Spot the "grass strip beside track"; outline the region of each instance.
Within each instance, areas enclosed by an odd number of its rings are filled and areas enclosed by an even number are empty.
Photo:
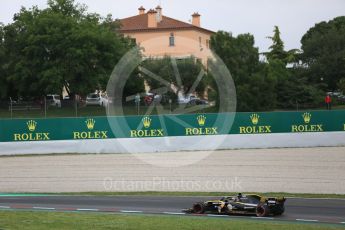
[[[287,222],[287,223],[272,221],[241,220],[230,218],[205,218],[184,216],[180,217],[175,216],[151,215],[137,215],[115,214],[93,213],[72,213],[32,211],[0,211],[0,229],[13,229],[28,230],[33,229],[37,230],[54,229],[120,229],[163,229],[167,230],[172,229],[236,229],[257,230],[255,229],[270,230],[276,229],[285,230],[307,230],[316,229],[320,230],[327,229],[338,229],[342,226],[329,225],[303,224],[299,224]]]

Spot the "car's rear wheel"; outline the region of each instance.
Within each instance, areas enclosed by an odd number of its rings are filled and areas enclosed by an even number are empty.
[[[196,203],[195,205],[194,203],[192,210],[193,208],[193,213],[199,214],[203,214],[205,211],[205,207],[203,203]]]
[[[259,217],[263,217],[268,216],[269,212],[268,207],[265,205],[259,205],[258,207],[257,205],[256,212],[256,216]]]

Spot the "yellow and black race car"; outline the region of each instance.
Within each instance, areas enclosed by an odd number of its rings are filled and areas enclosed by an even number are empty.
[[[195,203],[191,209],[182,210],[187,213],[202,214],[206,213],[215,214],[224,214],[228,215],[235,214],[244,214],[242,215],[250,214],[255,215],[259,217],[263,217],[272,215],[274,216],[283,214],[285,210],[284,204],[286,199],[284,197],[272,198],[268,198],[258,195],[254,194],[242,195],[240,192],[237,196],[232,196],[224,197],[218,200],[213,200],[202,202]]]

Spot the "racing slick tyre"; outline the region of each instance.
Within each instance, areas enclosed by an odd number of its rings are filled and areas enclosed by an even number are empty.
[[[203,203],[195,203],[193,206],[192,211],[193,209],[193,213],[198,214],[203,214],[205,211],[205,207]]]
[[[269,210],[267,206],[268,205],[258,205],[256,209],[256,216],[259,217],[264,217],[269,215]]]

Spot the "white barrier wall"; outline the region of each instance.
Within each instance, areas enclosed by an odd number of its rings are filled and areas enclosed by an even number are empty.
[[[213,150],[236,149],[267,148],[326,147],[345,146],[345,132],[317,132],[315,133],[287,133],[265,134],[229,135],[205,136],[177,137],[151,138],[144,138],[140,139],[132,138],[108,139],[100,140],[69,140],[41,142],[6,142],[0,143],[0,155],[12,155],[66,153],[145,153],[162,152],[185,151],[200,151]]]

